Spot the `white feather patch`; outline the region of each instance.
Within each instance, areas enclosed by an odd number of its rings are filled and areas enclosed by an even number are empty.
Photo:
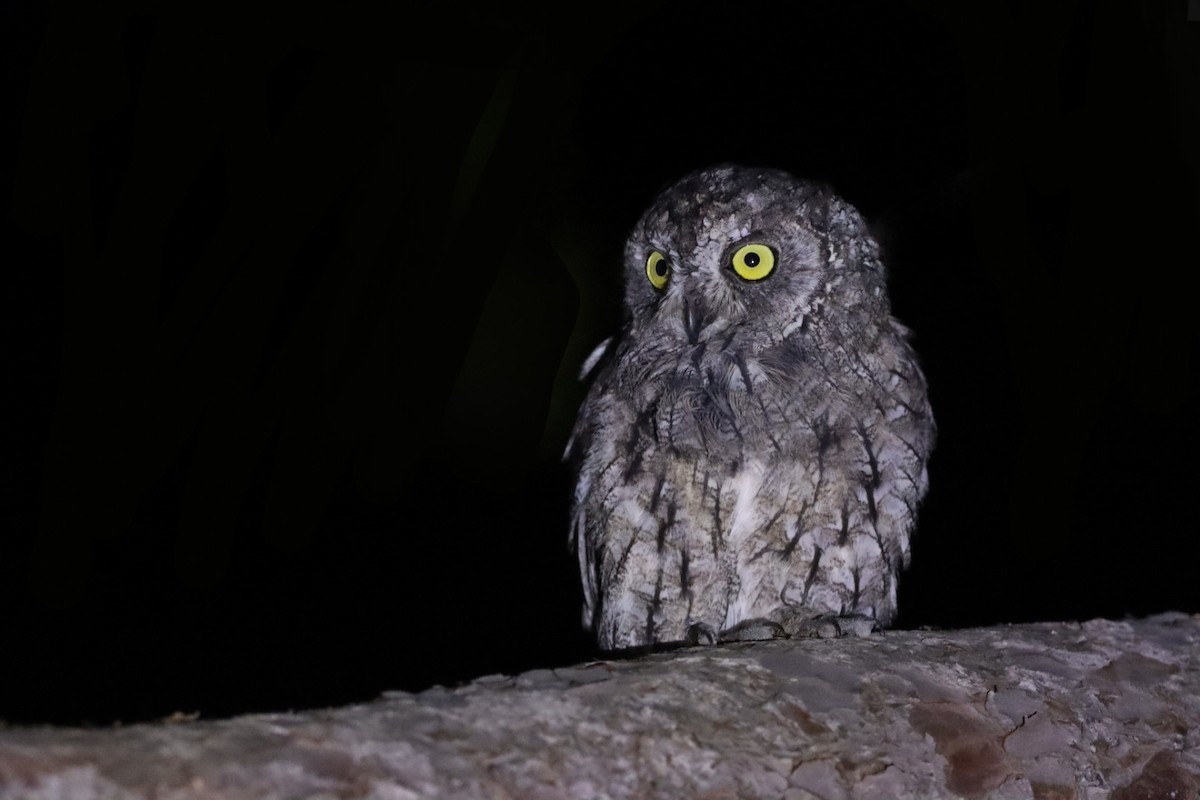
[[[803,314],[796,318],[783,329],[782,336],[785,338],[789,336],[803,325],[805,319]]]
[[[590,354],[582,365],[579,376],[581,381],[586,379],[589,374],[607,351],[615,337],[608,337],[601,342]]]
[[[763,463],[756,461],[747,461],[731,482],[735,497],[730,521],[729,538],[729,549],[735,553],[746,552],[744,540],[753,535],[760,525],[759,515],[760,505],[757,501],[763,482],[765,469]],[[729,628],[750,617],[754,597],[747,587],[739,586],[739,590],[727,609],[724,627]],[[745,574],[740,564],[738,573]]]

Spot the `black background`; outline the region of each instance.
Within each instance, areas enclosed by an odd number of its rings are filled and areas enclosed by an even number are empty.
[[[872,221],[888,253],[895,313],[915,330],[940,428],[928,497],[900,592],[901,628],[1200,611],[1195,300],[1200,22],[1188,22],[1187,4],[790,2],[569,4],[553,15],[528,5],[435,3],[405,12],[331,3],[289,6],[286,14],[30,4],[3,2],[3,274],[0,297],[0,503],[0,720],[106,724],[197,711],[207,716],[338,704],[501,672],[567,664],[595,655],[579,626],[579,580],[565,541],[570,478],[558,459],[583,392],[574,375],[587,352],[619,324],[619,258],[624,234],[659,187],[688,170],[720,160],[772,166],[829,182]]]

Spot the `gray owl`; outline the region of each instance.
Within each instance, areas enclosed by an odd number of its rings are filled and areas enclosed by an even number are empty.
[[[845,619],[886,627],[896,612],[897,574],[908,562],[917,507],[927,488],[927,462],[936,434],[924,379],[904,326],[892,317],[878,248],[857,210],[825,188],[774,170],[721,166],[692,173],[662,193],[636,224],[624,248],[625,322],[620,336],[602,343],[583,368],[595,376],[566,451],[579,466],[571,516],[571,539],[581,570],[585,596],[584,621],[604,650],[668,643],[812,635],[818,625]]]

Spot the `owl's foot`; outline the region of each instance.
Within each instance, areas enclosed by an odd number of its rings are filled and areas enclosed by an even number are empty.
[[[780,624],[764,618],[756,618],[743,621],[721,632],[719,639],[720,643],[759,641],[783,638],[788,638],[788,634]]]
[[[721,644],[735,642],[760,641],[781,638],[787,638],[788,634],[780,624],[764,618],[757,618],[744,621],[718,633],[708,624],[699,622],[688,625],[685,642],[688,646]]]
[[[860,614],[834,615],[830,614],[804,619],[790,620],[786,625],[786,629],[792,638],[821,638],[826,639],[848,637],[868,637],[877,627],[877,621],[872,617]]]
[[[745,620],[718,633],[709,625],[699,622],[689,625],[686,632],[685,645],[690,646],[746,642],[790,638],[818,638],[867,637],[877,628],[877,621],[872,617],[860,614],[835,615],[830,614],[813,617],[803,617],[791,610],[787,613],[773,613],[771,618],[756,618]]]

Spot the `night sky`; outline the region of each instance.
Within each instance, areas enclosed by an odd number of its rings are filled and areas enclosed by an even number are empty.
[[[353,4],[298,4],[279,14],[107,10],[104,4],[39,4],[0,2],[3,271],[0,314],[0,721],[107,725],[199,711],[203,717],[330,706],[492,674],[568,664],[597,655],[579,624],[581,593],[566,534],[571,475],[559,459],[585,388],[574,377],[587,353],[620,325],[620,256],[625,234],[657,190],[689,170],[724,160],[773,167],[826,182],[865,214],[885,249],[895,314],[914,330],[940,431],[927,497],[900,590],[898,627],[952,627],[1200,610],[1196,453],[1200,451],[1194,273],[1200,262],[1200,28],[1182,0],[1151,10],[1086,3],[636,2],[565,6],[554,17],[517,3],[429,4],[425,11],[372,10]]]

